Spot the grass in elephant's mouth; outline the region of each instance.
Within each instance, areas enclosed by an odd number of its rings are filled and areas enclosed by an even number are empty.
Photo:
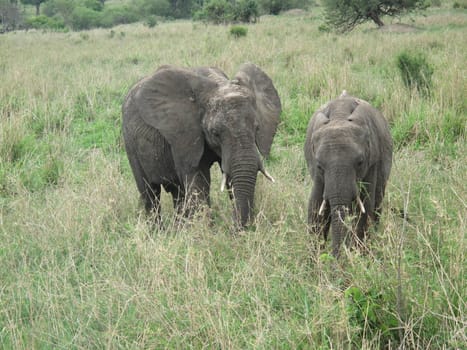
[[[78,33],[12,33],[1,36],[0,133],[0,347],[7,349],[64,348],[324,348],[382,348],[457,349],[465,345],[465,276],[466,188],[465,97],[465,58],[459,47],[465,32],[458,28],[402,34],[356,31],[343,37],[319,31],[316,17],[301,20],[282,16],[263,19],[250,27],[244,40],[230,40],[224,26],[200,26],[187,22],[162,23],[153,31],[138,25],[121,27],[127,35],[111,40],[106,30],[92,30],[85,41]],[[130,85],[162,64],[215,65],[231,74],[245,61],[255,62],[271,76],[282,100],[283,114],[270,159],[264,163],[277,182],[273,184],[258,174],[253,226],[238,236],[231,234],[232,207],[227,195],[218,191],[221,180],[218,169],[212,168],[211,209],[197,213],[189,223],[174,217],[171,197],[163,192],[162,229],[155,227],[143,212],[120,138],[121,102]],[[317,238],[306,234],[306,207],[311,185],[303,155],[304,130],[313,111],[344,88],[377,106],[390,121],[397,148],[379,230],[371,235],[368,255],[351,250],[337,263],[329,254],[330,246],[318,247]],[[418,46],[434,66],[433,93],[428,99],[406,90],[398,74],[394,59],[402,49]],[[457,22],[466,23],[465,13],[451,14]],[[401,209],[410,219],[406,221],[389,208]],[[420,26],[434,19],[414,16]]]

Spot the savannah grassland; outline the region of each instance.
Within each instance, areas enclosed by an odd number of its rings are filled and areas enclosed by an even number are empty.
[[[139,25],[70,33],[15,32],[0,37],[0,349],[185,349],[396,349],[466,349],[466,187],[467,181],[466,112],[467,12],[448,6],[401,19],[420,28],[412,33],[381,32],[366,24],[343,36],[319,30],[321,22],[318,10],[302,16],[264,17],[241,38],[230,37],[228,27],[182,21],[161,23],[152,29]],[[188,222],[175,219],[168,194],[163,196],[163,229],[152,227],[139,204],[137,190],[122,146],[121,127],[121,103],[131,84],[163,64],[188,66],[215,65],[231,76],[242,62],[253,61],[271,76],[282,100],[284,113],[266,168],[278,180],[273,185],[259,173],[256,195],[256,219],[249,229],[234,236],[231,232],[231,206],[226,193],[220,193],[220,171],[213,167],[211,220],[206,209]],[[306,205],[311,186],[302,150],[306,126],[314,110],[344,89],[376,105],[389,120],[395,144],[394,163],[385,201],[385,210],[379,230],[371,235],[369,255],[350,251],[338,263],[317,248],[317,238],[306,234]],[[422,52],[434,69],[431,95],[423,96],[404,87],[395,58],[404,50]]]

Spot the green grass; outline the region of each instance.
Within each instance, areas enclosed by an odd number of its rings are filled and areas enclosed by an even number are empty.
[[[395,349],[401,344],[410,349],[462,349],[465,345],[466,277],[465,252],[467,173],[465,76],[467,15],[464,10],[453,12],[442,9],[412,18],[419,31],[412,33],[382,33],[365,25],[344,37],[318,30],[321,22],[307,17],[266,17],[248,28],[248,35],[239,40],[231,37],[228,28],[187,22],[159,23],[156,30],[139,25],[117,27],[111,37],[108,30],[94,30],[83,33],[56,33],[20,32],[4,34],[0,42],[2,83],[0,91],[0,347],[5,349],[200,348],[245,349]],[[231,207],[226,194],[219,192],[220,178],[217,168],[213,167],[212,208],[197,214],[190,223],[175,219],[169,195],[163,194],[163,229],[153,227],[143,212],[121,142],[121,103],[131,84],[163,64],[219,66],[231,77],[242,62],[255,62],[271,76],[281,97],[283,112],[267,168],[277,181],[273,185],[258,174],[255,223],[242,234],[231,235]],[[307,199],[311,189],[302,150],[307,123],[316,108],[345,90],[375,104],[389,120],[395,143],[394,165],[385,200],[385,210],[379,230],[371,235],[369,255],[346,251],[341,262],[334,261],[305,230]],[[434,70],[430,97],[406,89],[397,67],[397,55],[405,49],[422,49]]]

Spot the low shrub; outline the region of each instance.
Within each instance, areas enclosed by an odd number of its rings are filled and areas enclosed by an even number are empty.
[[[384,295],[381,291],[374,288],[366,291],[356,286],[351,286],[345,290],[344,295],[346,299],[346,309],[350,323],[353,327],[355,331],[352,343],[359,348],[361,348],[365,333],[380,333],[381,341],[385,344],[389,344],[395,340],[398,341],[397,335],[398,319],[395,317],[396,311],[391,309],[395,307],[395,297]]]
[[[156,16],[152,16],[154,15],[150,16],[146,19],[145,24],[147,27],[152,28],[156,26],[157,25],[157,21]]]
[[[193,20],[199,20],[216,24],[238,22],[247,23],[256,21],[259,15],[258,4],[253,0],[240,0],[235,2],[231,2],[224,0],[212,0],[209,2],[205,3],[203,7],[195,12],[193,16]]]
[[[455,1],[453,4],[453,8],[458,9],[458,8],[467,9],[467,1],[465,0],[461,0],[459,1]]]
[[[230,22],[233,18],[232,9],[232,5],[228,2],[224,0],[213,0],[206,4],[205,4],[203,8],[197,15],[199,18],[205,21],[214,23],[215,24],[226,23]]]
[[[139,16],[133,8],[126,6],[122,6],[118,7],[113,7],[105,8],[101,14],[100,19],[97,26],[108,28],[118,25],[123,24],[127,24],[136,22],[139,20]]]
[[[416,89],[424,95],[429,95],[432,87],[432,82],[431,80],[433,72],[433,67],[428,63],[425,53],[404,51],[397,56],[397,65],[401,74],[401,76],[405,86],[409,89]]]
[[[256,22],[259,15],[258,5],[255,0],[240,0],[235,3],[233,10],[233,16],[235,21],[246,23],[251,22]]]
[[[41,16],[36,16],[28,18],[25,23],[26,27],[27,28],[38,29],[61,30],[65,29],[65,25],[62,19],[53,17],[48,17],[44,15],[39,15]]]
[[[101,13],[85,7],[77,7],[72,11],[71,21],[71,25],[73,29],[78,30],[90,29],[98,26],[100,22],[101,18]]]
[[[319,25],[318,30],[321,32],[327,33],[331,32],[331,28],[326,24],[324,23]]]
[[[242,26],[232,26],[230,29],[230,35],[236,38],[246,36],[248,31],[247,28],[246,28]]]

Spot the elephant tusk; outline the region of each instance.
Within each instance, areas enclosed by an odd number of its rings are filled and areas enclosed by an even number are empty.
[[[258,158],[258,163],[259,171],[269,180],[273,183],[275,183],[275,179],[266,171],[263,164],[261,160],[261,153],[258,148],[256,145],[256,147]]]
[[[358,195],[357,198],[357,203],[359,207],[362,214],[365,214],[366,212],[364,205],[362,201]]]
[[[326,201],[324,198],[323,201],[319,209],[318,215],[322,216],[324,213],[324,211],[326,207]]]
[[[226,173],[222,173],[222,178],[220,191],[222,192],[224,191],[227,180],[227,176]]]
[[[267,179],[271,181],[273,183],[275,183],[275,179],[264,169],[261,170],[261,171]]]

